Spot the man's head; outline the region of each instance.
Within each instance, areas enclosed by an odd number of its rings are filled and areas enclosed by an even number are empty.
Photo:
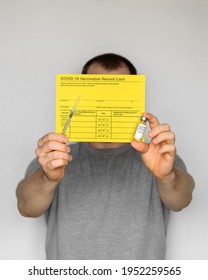
[[[82,70],[82,74],[132,74],[137,74],[137,71],[133,64],[127,59],[124,57],[117,54],[112,53],[109,53],[105,54],[99,55],[91,59],[84,65]]]
[[[111,53],[106,53],[108,54],[103,54],[95,57],[89,60],[84,66],[82,70],[82,74],[105,74],[122,75],[137,74],[137,70],[129,60],[119,55]],[[111,149],[118,148],[124,145],[124,143],[98,142],[90,142],[90,145],[95,148],[100,149],[107,149],[105,148]]]

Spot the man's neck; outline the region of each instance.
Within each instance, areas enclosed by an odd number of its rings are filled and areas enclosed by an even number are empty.
[[[108,142],[110,143],[106,142],[90,142],[89,145],[90,143],[91,147],[98,149],[114,149],[119,148],[125,145],[127,143],[120,143]]]

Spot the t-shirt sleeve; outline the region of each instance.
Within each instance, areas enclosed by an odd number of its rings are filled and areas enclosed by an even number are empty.
[[[175,162],[175,166],[181,168],[186,171],[187,171],[186,165],[185,164],[181,157],[178,155],[176,155]]]
[[[34,158],[30,163],[27,168],[25,173],[25,177],[30,173],[33,171],[34,171],[40,168],[41,166],[38,161],[38,158]]]

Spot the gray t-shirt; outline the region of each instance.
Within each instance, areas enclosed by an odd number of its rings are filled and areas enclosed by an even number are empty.
[[[163,204],[160,199],[155,179],[151,173],[145,166],[142,161],[140,153],[127,144],[120,148],[114,149],[97,149],[93,148],[87,143],[78,143],[71,145],[71,152],[73,159],[66,168],[65,175],[57,188],[52,204],[47,213],[47,221],[48,227],[46,241],[46,255],[47,259],[119,259],[165,259],[166,247],[166,234],[170,211]],[[36,158],[28,167],[27,172],[33,170],[39,166]],[[183,162],[177,155],[175,164],[179,167],[186,169]]]

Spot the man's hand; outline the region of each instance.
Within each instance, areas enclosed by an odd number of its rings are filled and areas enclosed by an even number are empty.
[[[189,205],[192,199],[192,192],[194,188],[194,180],[187,172],[180,168],[174,167],[175,158],[176,154],[175,139],[174,133],[170,130],[170,126],[167,124],[160,124],[156,117],[149,113],[142,114],[148,119],[151,129],[149,133],[151,140],[149,144],[141,142],[132,141],[132,146],[141,153],[143,161],[156,178],[160,197],[164,204],[170,209],[177,211],[182,209]]]
[[[49,133],[41,138],[38,142],[38,147],[36,150],[36,154],[42,167],[29,173],[18,185],[16,191],[18,203],[18,208],[20,212],[23,216],[32,217],[37,217],[43,214],[50,206],[54,197],[55,190],[58,185],[59,181],[63,178],[66,165],[72,160],[72,156],[69,155],[70,149],[66,144],[68,140],[64,135],[53,133]]]
[[[147,118],[151,129],[148,135],[151,139],[149,144],[141,142],[136,141],[132,141],[131,146],[140,152],[144,163],[158,180],[164,180],[172,175],[173,175],[173,171],[176,152],[176,148],[174,144],[175,142],[175,137],[174,133],[170,130],[170,126],[167,124],[160,124],[156,117],[149,113],[142,114]]]
[[[49,133],[38,140],[38,147],[35,152],[37,156],[42,167],[44,173],[47,178],[47,179],[58,182],[59,181],[63,178],[65,168],[68,163],[68,162],[72,160],[72,156],[69,154],[70,150],[70,149],[66,144],[68,140],[66,136],[60,134],[54,133]]]

